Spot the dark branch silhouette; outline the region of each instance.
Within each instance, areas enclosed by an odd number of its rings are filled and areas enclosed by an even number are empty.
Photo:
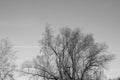
[[[107,46],[104,44],[95,42],[92,34],[84,34],[78,29],[72,30],[69,28],[62,28],[58,34],[53,34],[52,30],[48,27],[46,27],[45,34],[44,32],[43,39],[40,41],[41,45],[41,54],[36,57],[33,61],[23,63],[22,69],[22,73],[25,75],[30,75],[34,78],[35,76],[38,79],[42,77],[45,80],[102,80],[103,74],[103,69],[107,66],[105,65],[113,59],[113,55],[109,54],[105,54]]]

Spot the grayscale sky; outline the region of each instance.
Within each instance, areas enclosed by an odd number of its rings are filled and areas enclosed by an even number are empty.
[[[82,29],[83,32],[88,33],[93,33],[96,40],[96,41],[101,42],[105,42],[109,46],[108,50],[110,53],[114,53],[116,56],[115,60],[110,63],[109,68],[106,72],[105,70],[106,75],[111,78],[115,77],[120,76],[120,49],[120,0],[0,0],[0,39],[8,37],[13,44],[15,45],[15,50],[17,50],[18,51],[17,56],[18,58],[16,63],[19,65],[20,64],[25,60],[31,59],[36,56],[39,52],[39,46],[38,42],[41,38],[42,33],[44,30],[46,23],[48,23],[52,25],[51,27],[55,30],[57,30],[61,27],[69,26],[69,27],[73,28],[77,27],[81,29]]]

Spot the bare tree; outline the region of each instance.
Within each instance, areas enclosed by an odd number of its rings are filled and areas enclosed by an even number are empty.
[[[108,62],[110,62],[113,58],[111,54],[105,54],[107,48],[105,44],[103,44],[95,42],[93,37],[92,34],[84,34],[78,29],[72,30],[69,28],[62,28],[58,34],[53,35],[53,31],[48,27],[46,27],[45,34],[44,32],[43,39],[40,41],[41,45],[41,54],[36,57],[33,61],[23,63],[22,68],[22,72],[27,75],[32,75],[30,76],[37,79],[35,80],[40,80],[38,79],[42,77],[45,80],[97,80],[101,80],[101,70],[102,72]]]
[[[15,67],[13,60],[15,59],[14,52],[12,50],[12,46],[10,42],[9,43],[8,39],[3,39],[1,40],[0,41],[0,80],[14,80],[14,76],[13,75]]]

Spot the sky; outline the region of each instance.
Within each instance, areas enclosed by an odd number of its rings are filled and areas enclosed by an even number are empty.
[[[42,40],[42,34],[44,31],[46,24],[51,24],[51,28],[56,31],[57,30],[62,27],[69,26],[67,27],[74,28],[79,28],[83,31],[81,32],[89,33],[93,33],[94,35],[95,40],[99,42],[103,42],[107,44],[109,48],[108,47],[108,52],[114,54],[115,54],[115,59],[108,65],[108,69],[104,73],[108,76],[106,77],[112,78],[120,76],[120,48],[120,0],[0,0],[0,39],[5,38],[7,37],[14,45],[14,50],[17,50],[16,56],[17,56],[16,64],[19,65],[26,60],[32,60],[39,52],[40,48],[38,43],[41,38]]]

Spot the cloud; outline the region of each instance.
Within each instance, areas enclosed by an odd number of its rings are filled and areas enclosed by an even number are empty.
[[[38,48],[40,46],[13,46],[16,48]]]

